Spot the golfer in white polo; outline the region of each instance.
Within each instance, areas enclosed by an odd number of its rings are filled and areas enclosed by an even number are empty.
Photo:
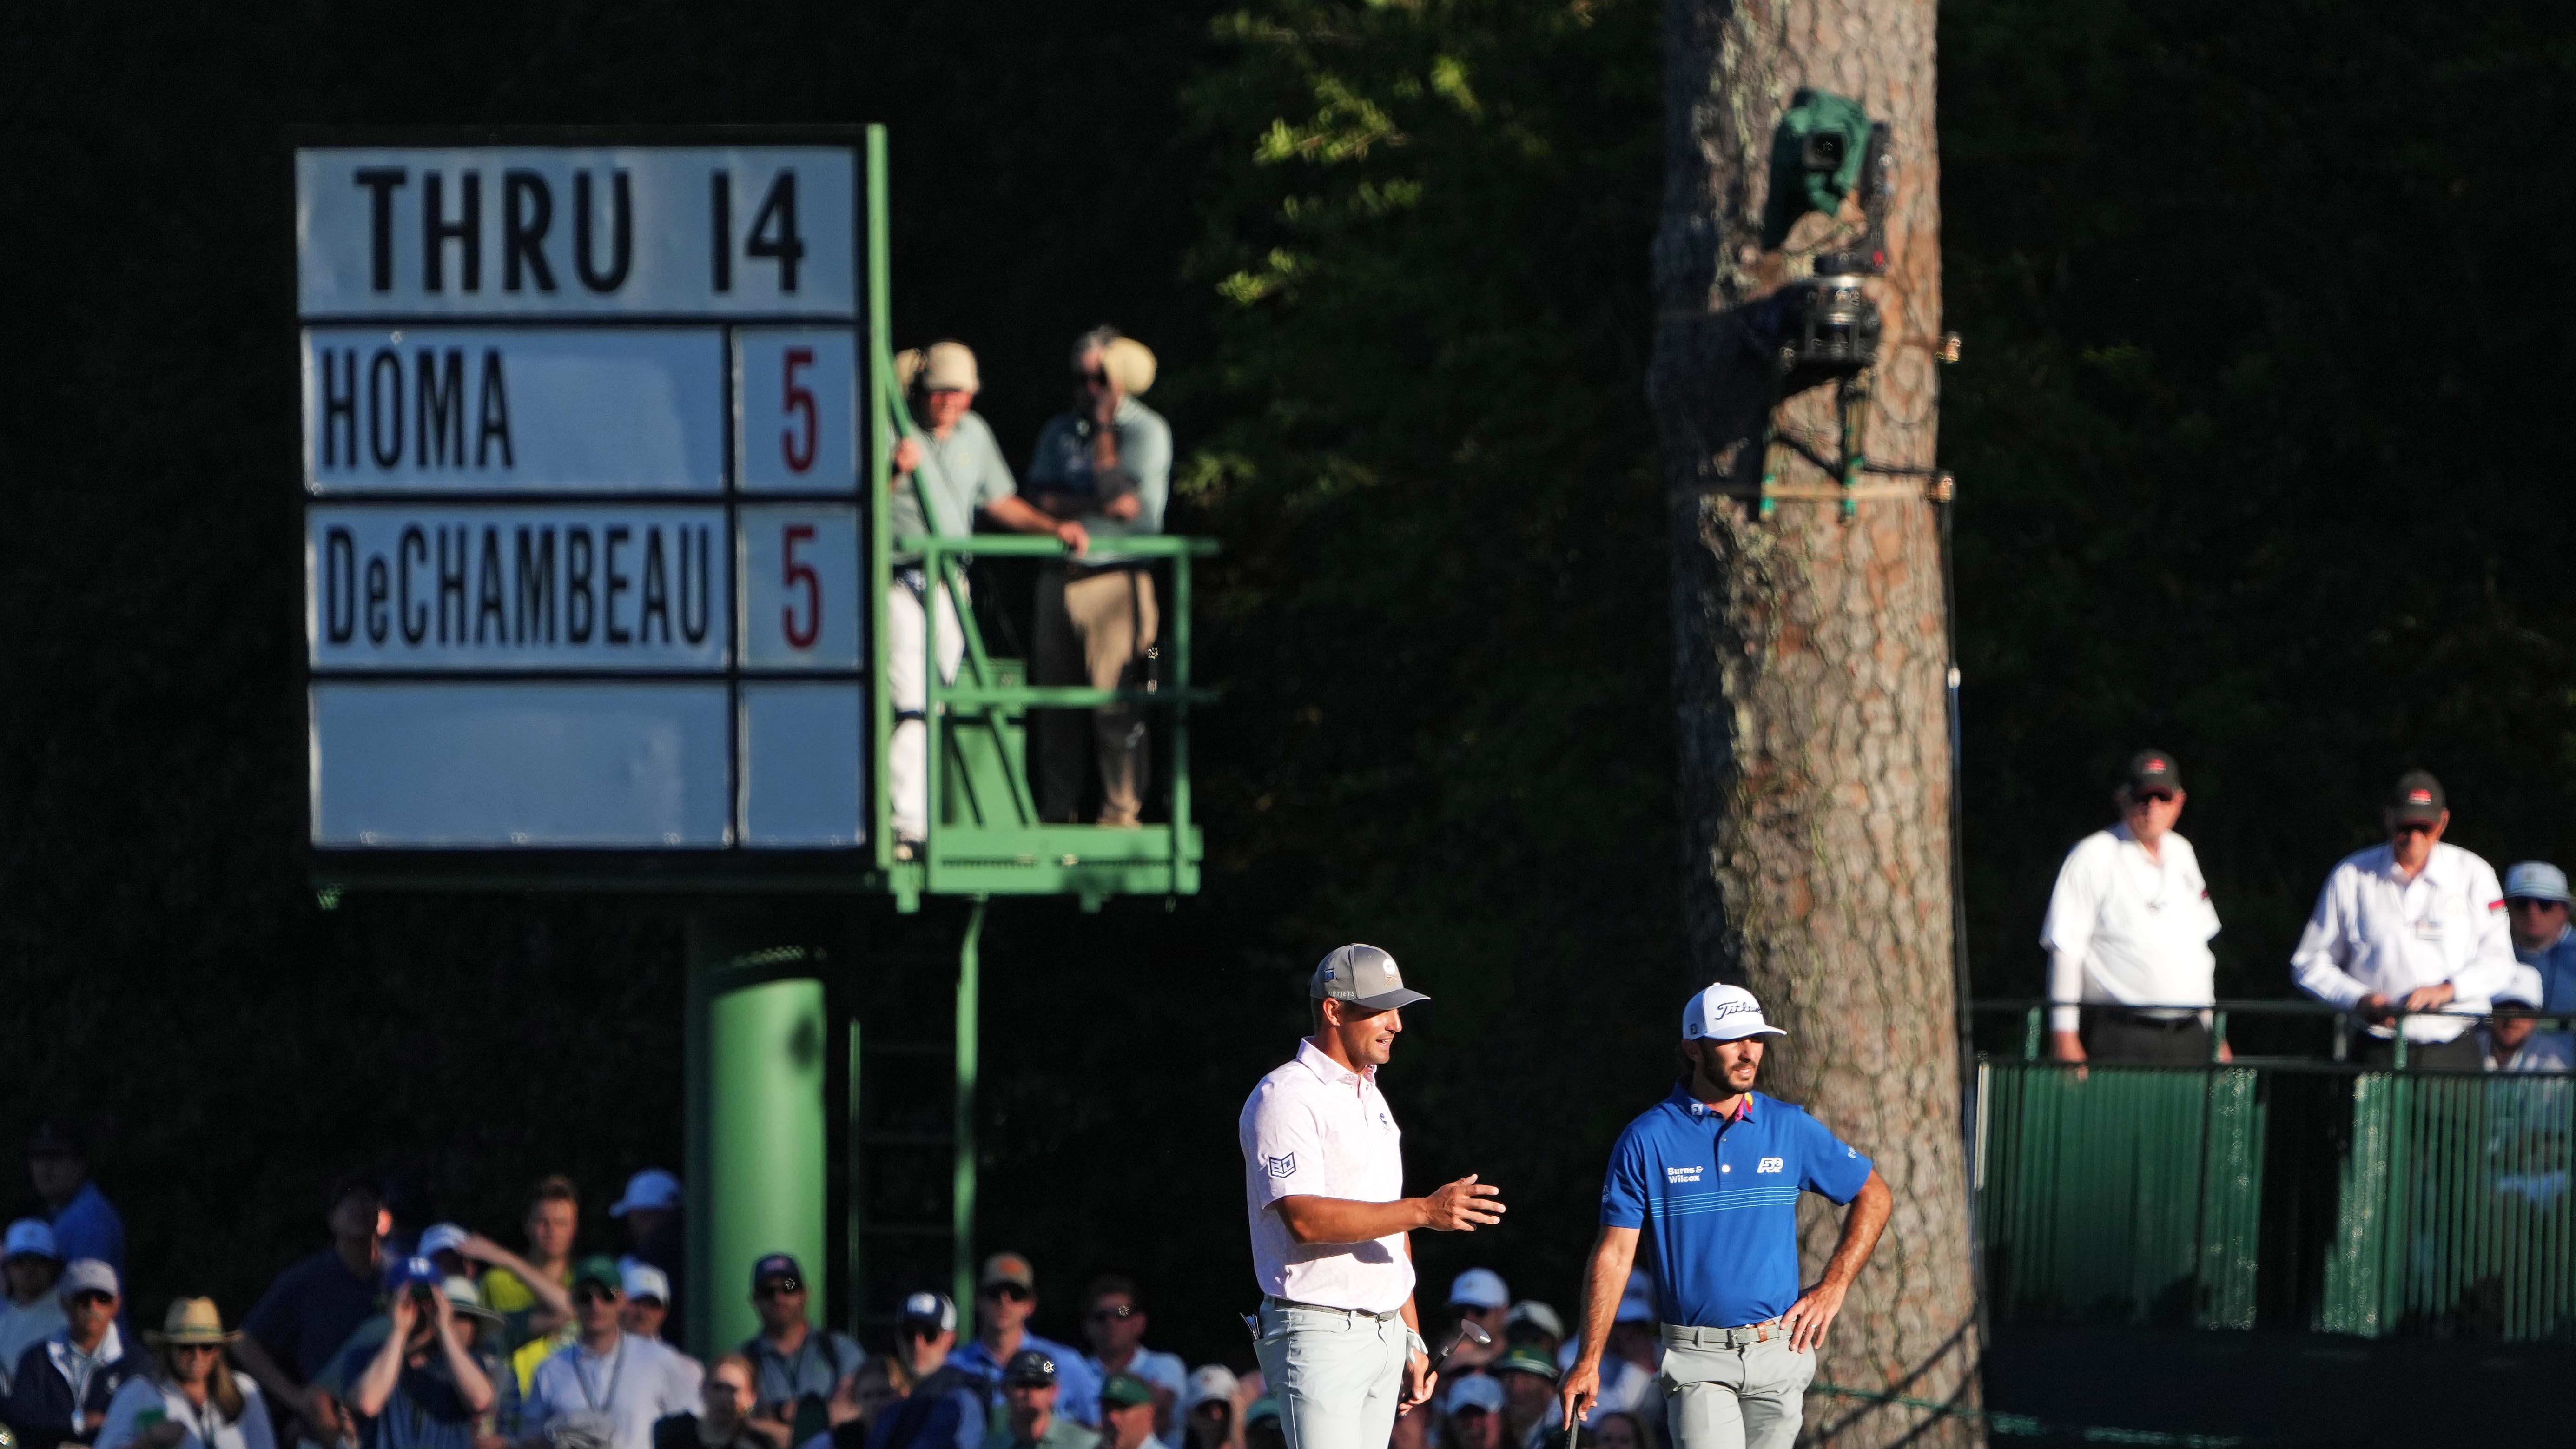
[[[1250,1094],[1239,1119],[1253,1257],[1262,1293],[1256,1352],[1290,1449],[1385,1449],[1396,1414],[1428,1400],[1436,1384],[1430,1357],[1417,1326],[1410,1230],[1468,1231],[1496,1223],[1504,1211],[1497,1189],[1469,1174],[1424,1197],[1404,1198],[1401,1136],[1375,1080],[1402,1028],[1400,1008],[1429,999],[1405,987],[1393,957],[1376,947],[1354,943],[1335,949],[1318,964],[1310,986],[1315,1028],[1292,1060],[1269,1073]]]

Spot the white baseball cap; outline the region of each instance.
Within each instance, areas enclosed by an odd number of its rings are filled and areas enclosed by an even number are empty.
[[[630,1256],[619,1261],[622,1291],[629,1300],[650,1298],[667,1305],[671,1297],[669,1279],[660,1268]]]
[[[2527,861],[2512,865],[2504,876],[2503,891],[2507,899],[2529,899],[2561,903],[2576,903],[2576,897],[2571,897],[2567,876],[2560,868],[2547,862]]]
[[[470,1235],[466,1229],[452,1222],[442,1222],[431,1226],[422,1233],[416,1251],[419,1256],[428,1257],[442,1251],[460,1251]]]
[[[1211,1363],[1192,1370],[1180,1403],[1181,1412],[1186,1414],[1201,1404],[1213,1401],[1230,1405],[1239,1388],[1239,1380],[1234,1373],[1223,1365]]]
[[[1711,985],[1690,999],[1682,1014],[1682,1035],[1684,1039],[1735,1040],[1762,1034],[1785,1036],[1786,1032],[1767,1023],[1757,999],[1745,988],[1720,983]]]
[[[1505,1397],[1501,1384],[1494,1378],[1480,1374],[1469,1374],[1451,1379],[1442,1404],[1446,1412],[1454,1414],[1466,1407],[1478,1407],[1490,1413],[1502,1413]]]
[[[1514,1327],[1526,1324],[1537,1328],[1550,1336],[1562,1339],[1565,1335],[1562,1318],[1551,1305],[1537,1300],[1523,1300],[1512,1307],[1507,1319],[1507,1327]]]
[[[1469,1269],[1459,1274],[1453,1282],[1447,1302],[1452,1305],[1461,1305],[1486,1310],[1508,1307],[1511,1300],[1505,1281],[1494,1271],[1480,1267]]]
[[[4,1246],[0,1246],[0,1257],[11,1258],[28,1255],[59,1259],[60,1255],[58,1244],[50,1224],[41,1219],[23,1218],[8,1224]]]
[[[634,1210],[670,1210],[679,1208],[683,1200],[680,1181],[670,1172],[656,1168],[637,1172],[630,1179],[623,1196],[607,1210],[612,1217],[622,1217]]]
[[[83,1258],[68,1262],[56,1285],[57,1299],[67,1306],[76,1295],[83,1292],[97,1292],[112,1296],[122,1296],[117,1273],[103,1259]]]
[[[2537,968],[2527,964],[2517,964],[2504,986],[2492,993],[2491,1005],[2500,1007],[2508,1003],[2519,1003],[2536,1010],[2545,1002],[2546,994],[2543,982]]]

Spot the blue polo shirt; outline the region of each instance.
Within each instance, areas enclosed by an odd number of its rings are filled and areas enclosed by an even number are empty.
[[[1794,1209],[1802,1191],[1817,1191],[1840,1205],[1850,1202],[1870,1176],[1872,1161],[1839,1140],[1802,1109],[1753,1091],[1735,1118],[1720,1119],[1682,1085],[1672,1095],[1628,1124],[1614,1148],[1603,1188],[1602,1225],[1642,1229],[1648,1238],[1663,1321],[1683,1326],[1735,1327],[1774,1319],[1794,1304],[1801,1289]]]

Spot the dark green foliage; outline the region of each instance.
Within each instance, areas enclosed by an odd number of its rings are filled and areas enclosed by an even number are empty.
[[[2222,915],[2221,994],[2283,995],[2289,948],[2332,859],[2376,838],[2378,805],[2399,769],[2419,763],[2443,775],[2457,816],[2450,838],[2503,864],[2576,848],[2565,810],[2575,778],[2566,567],[2572,517],[2552,457],[2570,374],[2560,310],[2571,209],[2561,137],[2575,114],[2564,12],[2536,3],[2439,13],[2391,5],[2069,7],[1992,1],[1946,9],[1942,34],[1948,315],[1969,337],[1968,362],[1950,373],[1943,455],[1962,475],[1959,560],[1972,934],[1985,993],[2036,989],[2035,922],[2065,845],[2103,820],[2117,762],[2147,742],[2178,752],[2193,794],[2186,816]]]

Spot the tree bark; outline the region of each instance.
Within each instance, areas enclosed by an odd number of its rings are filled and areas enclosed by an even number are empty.
[[[1810,214],[1779,255],[1758,254],[1771,131],[1802,84],[1850,96],[1891,127],[1893,190],[1887,214],[1888,275],[1869,284],[1885,327],[1866,421],[1871,461],[1925,468],[1934,460],[1940,296],[1933,0],[1666,0],[1666,191],[1653,262],[1659,317],[1650,380],[1670,512],[1674,665],[1689,945],[1700,974],[1749,986],[1790,1034],[1765,1065],[1767,1084],[1872,1157],[1896,1195],[1895,1217],[1821,1352],[1818,1381],[1962,1406],[1977,1405],[1979,1356],[1961,1121],[1954,976],[1945,604],[1936,507],[1921,495],[1865,498],[1847,522],[1837,501],[1783,498],[1767,521],[1757,511],[1768,420],[1835,455],[1841,435],[1830,383],[1780,400],[1770,358],[1746,344],[1742,307],[1833,239],[1834,220]],[[1837,1445],[1982,1443],[1978,1419],[1811,1393],[1806,1433]],[[1808,1282],[1833,1244],[1841,1213],[1809,1210],[1800,1221]],[[1777,477],[1791,487],[1832,486],[1841,480],[1790,451]],[[1872,473],[1873,487],[1909,481]]]

